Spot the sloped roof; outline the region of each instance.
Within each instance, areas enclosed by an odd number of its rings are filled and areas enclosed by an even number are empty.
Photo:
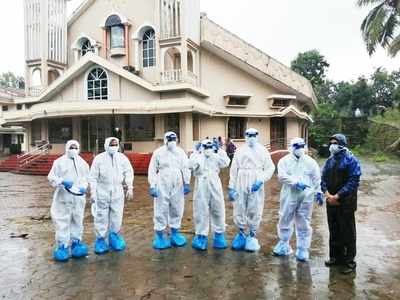
[[[207,92],[190,84],[185,83],[181,83],[173,85],[157,86],[151,84],[142,78],[127,71],[121,67],[93,53],[88,53],[75,64],[71,68],[67,69],[65,73],[56,80],[39,96],[35,98],[32,102],[45,102],[49,100],[53,97],[76,77],[83,73],[92,65],[98,65],[126,79],[151,92],[159,93],[169,91],[185,90],[204,98],[209,96]]]
[[[258,78],[279,89],[295,94],[299,100],[310,101],[313,106],[317,106],[317,100],[311,83],[304,77],[295,72],[285,65],[281,63],[257,48],[253,46],[209,19],[204,13],[201,18],[201,46],[251,74]]]

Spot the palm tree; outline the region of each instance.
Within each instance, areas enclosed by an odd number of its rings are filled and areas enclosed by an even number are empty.
[[[400,19],[400,0],[357,0],[357,4],[361,7],[373,5],[376,5],[368,14],[362,23],[361,28],[362,34],[369,54],[372,55],[375,51],[377,46],[380,45],[384,48],[387,49],[391,56],[395,56],[400,50],[400,35],[399,31]]]

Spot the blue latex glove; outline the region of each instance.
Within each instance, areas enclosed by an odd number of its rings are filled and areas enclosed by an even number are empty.
[[[251,190],[251,192],[254,193],[258,191],[259,191],[263,184],[263,182],[261,181],[257,181],[252,185]]]
[[[198,151],[200,151],[202,144],[201,143],[197,143],[195,146],[195,150]]]
[[[157,198],[159,197],[159,193],[157,189],[153,187],[149,189],[149,193],[152,198]]]
[[[237,199],[238,195],[238,194],[236,190],[232,188],[228,188],[228,196],[230,201],[233,202]]]
[[[214,141],[213,144],[213,149],[215,153],[218,153],[219,147],[220,149],[218,141]]]
[[[83,187],[82,186],[79,190],[82,195],[83,193],[83,195],[87,193],[87,189]]]
[[[67,189],[71,189],[73,185],[73,182],[72,181],[64,180],[62,183],[63,186]]]
[[[191,191],[190,185],[188,184],[184,184],[184,192],[183,190],[184,194],[185,195],[186,195],[190,193]]]
[[[322,206],[324,202],[323,195],[321,192],[318,192],[315,196],[315,202],[320,206]]]
[[[311,187],[301,182],[297,182],[299,183],[296,183],[295,188],[301,191],[303,191],[307,189],[308,188],[309,188]]]

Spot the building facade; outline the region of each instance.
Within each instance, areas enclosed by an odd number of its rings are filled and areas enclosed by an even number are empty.
[[[20,107],[3,112],[2,120],[3,126],[17,126],[24,129],[24,151],[30,151],[45,143],[50,144],[52,153],[62,153],[66,141],[73,138],[80,141],[84,152],[100,152],[106,137],[113,135],[120,137],[127,151],[149,153],[162,143],[164,131],[171,130],[177,132],[184,150],[191,151],[195,142],[207,137],[229,137],[238,143],[243,142],[245,128],[255,127],[261,132],[261,142],[276,148],[285,147],[286,141],[298,135],[306,138],[311,120],[309,113],[317,104],[311,84],[302,76],[213,22],[204,14],[200,13],[200,0],[85,0],[68,19],[66,13],[67,0],[25,0],[26,97],[13,99],[7,107]]]

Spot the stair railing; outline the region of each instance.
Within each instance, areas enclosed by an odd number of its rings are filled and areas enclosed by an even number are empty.
[[[49,142],[45,144],[35,148],[29,152],[26,153],[17,157],[18,163],[18,167],[21,168],[33,162],[42,156],[48,154],[49,152],[50,146]]]

